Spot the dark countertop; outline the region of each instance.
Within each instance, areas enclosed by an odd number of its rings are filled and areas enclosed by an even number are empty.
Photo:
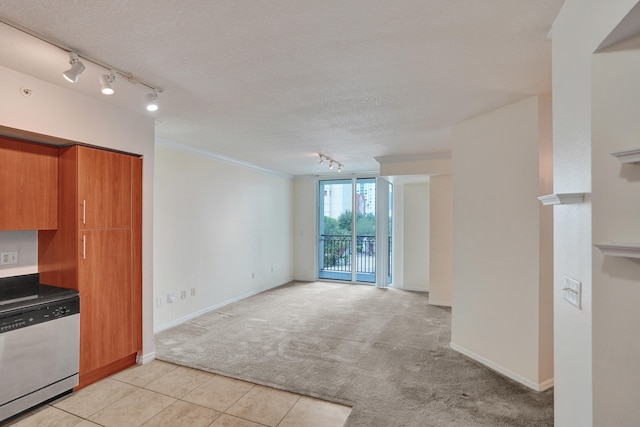
[[[9,313],[14,313],[31,308],[36,305],[50,303],[78,296],[78,291],[76,290],[41,284],[39,282],[39,273],[34,274],[24,275],[4,278],[0,278],[0,315],[5,315]]]

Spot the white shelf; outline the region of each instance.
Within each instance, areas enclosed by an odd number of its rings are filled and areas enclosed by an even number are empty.
[[[593,245],[599,249],[606,255],[618,257],[636,258],[640,258],[640,244],[629,244],[607,243],[601,243]]]
[[[615,157],[623,164],[629,164],[631,163],[640,164],[640,148],[628,150],[610,153]]]
[[[556,193],[552,194],[538,197],[542,204],[546,206],[551,205],[557,205],[568,204],[583,203],[584,199],[585,193]]]

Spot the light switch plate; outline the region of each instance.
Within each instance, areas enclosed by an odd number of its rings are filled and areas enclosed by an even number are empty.
[[[581,310],[581,282],[575,279],[565,275],[564,278],[564,285],[562,289],[564,299]]]

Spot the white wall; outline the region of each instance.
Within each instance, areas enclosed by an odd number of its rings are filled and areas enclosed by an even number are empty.
[[[451,152],[438,152],[423,155],[401,156],[378,157],[376,159],[380,165],[380,176],[391,176],[424,175],[434,175],[449,174],[451,171]]]
[[[640,165],[621,165],[610,153],[640,147],[640,122],[637,115],[640,110],[640,86],[637,79],[640,74],[640,50],[633,50],[593,55],[592,144],[592,196],[593,242],[640,243]],[[640,260],[605,256],[597,249],[593,251],[592,302],[593,324],[593,409],[594,425],[636,426],[640,424],[640,406],[637,399],[640,386],[640,327],[640,311],[637,304],[640,299]]]
[[[451,175],[430,176],[430,200],[429,204],[430,214],[430,226],[429,275],[430,279],[429,288],[429,305],[451,306],[452,280],[452,200]]]
[[[153,341],[152,306],[153,272],[152,268],[153,250],[153,206],[154,120],[144,115],[138,115],[110,105],[99,99],[86,96],[60,86],[45,82],[22,73],[0,66],[0,126],[7,127],[143,155],[143,337],[143,354],[152,353],[154,346]],[[1,232],[0,239],[8,246],[15,245],[18,240],[24,249],[19,256],[26,260],[37,259],[37,233],[29,233],[18,236]],[[28,98],[22,96],[19,90],[23,87],[32,89],[33,95]],[[48,45],[43,42],[45,50]],[[3,274],[10,270],[3,270]]]
[[[293,280],[293,233],[294,229],[293,206],[293,180],[220,160],[206,153],[161,140],[156,146],[154,209],[156,213],[154,227],[155,246],[154,257],[154,297],[163,300],[162,305],[154,309],[154,329],[159,330],[174,325],[205,311]],[[166,303],[169,292],[176,295],[176,303]],[[186,299],[181,298],[182,291],[186,291]],[[195,288],[195,296],[191,296],[191,288]]]
[[[618,423],[625,414],[607,410],[607,401],[601,401],[603,393],[612,392],[612,389],[604,389],[594,395],[594,386],[600,375],[592,373],[601,366],[593,366],[592,355],[597,358],[610,347],[598,348],[605,342],[592,342],[592,332],[597,340],[600,326],[592,326],[592,321],[597,323],[593,304],[595,295],[594,285],[610,287],[598,277],[592,282],[592,256],[594,256],[593,269],[601,269],[602,261],[592,247],[592,211],[591,200],[588,196],[585,203],[554,208],[555,310],[554,314],[555,420],[557,426],[586,427],[594,425],[630,425]],[[591,180],[592,54],[602,42],[637,2],[637,0],[567,0],[553,26],[553,55],[554,189],[556,193],[591,192]],[[565,274],[582,281],[582,311],[563,301],[561,293],[562,281]],[[637,394],[637,384],[625,381],[617,385],[624,392]],[[625,364],[614,368],[626,370],[629,378],[637,377],[638,367]],[[607,422],[594,422],[593,412],[612,416]],[[616,105],[608,114],[617,114],[623,110]]]
[[[541,287],[552,287],[552,282],[541,283],[540,247],[541,243],[540,204],[536,197],[540,195],[539,168],[540,124],[541,104],[547,103],[546,114],[551,115],[549,98],[532,97],[457,125],[453,129],[452,184],[453,192],[453,240],[452,347],[534,389],[543,389],[552,385],[552,374],[543,362],[551,357],[539,354],[542,347],[551,352],[551,345],[540,343],[541,339],[552,339],[549,332],[540,330],[542,316],[552,316],[552,305],[542,306],[540,298]]]
[[[392,278],[391,287],[402,289],[404,284],[404,263],[405,259],[404,257],[405,245],[404,241],[405,233],[404,216],[403,211],[405,204],[405,185],[395,183],[393,186],[393,195],[392,240]]]
[[[539,203],[539,304],[540,308],[539,323],[539,377],[540,381],[548,380],[547,385],[552,385],[554,374],[554,364],[553,360],[554,350],[553,321],[554,289],[553,285],[554,277],[553,228],[554,208]],[[552,115],[552,100],[550,96],[541,96],[538,106],[539,151],[538,155],[539,165],[539,195],[548,195],[553,193],[553,138]]]
[[[404,232],[403,237],[403,279],[400,288],[408,290],[423,291],[429,291],[429,249],[430,245],[429,212],[429,183],[412,183],[403,185],[404,189],[403,207],[400,213],[403,215]]]

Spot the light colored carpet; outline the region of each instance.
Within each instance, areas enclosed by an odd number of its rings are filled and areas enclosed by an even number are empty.
[[[208,313],[156,336],[156,358],[163,360],[322,399],[354,406],[346,426],[397,426],[553,426],[553,391],[537,393],[497,374],[450,349],[450,310],[428,305],[427,294],[366,286],[316,282],[285,285]]]

